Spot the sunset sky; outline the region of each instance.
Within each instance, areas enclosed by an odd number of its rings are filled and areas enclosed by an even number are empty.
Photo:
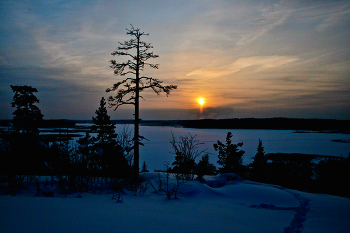
[[[150,91],[143,93],[145,101],[141,100],[141,119],[178,119],[264,117],[284,117],[350,119],[350,1],[318,1],[290,0],[286,1],[232,0],[184,0],[172,1],[168,0],[66,1],[55,0],[51,1],[9,1],[1,0],[0,7],[0,119],[13,119],[11,103],[13,95],[10,85],[29,85],[38,89],[39,106],[45,119],[91,119],[99,105],[100,98],[111,95],[104,90],[126,77],[114,76],[108,60],[125,61],[126,57],[115,58],[111,56],[120,42],[131,39],[126,33],[131,24],[150,35],[142,38],[153,45],[152,51],[160,57],[149,61],[159,64],[159,70],[146,68],[142,75],[160,79],[166,84],[179,85],[168,97],[164,95],[158,96]],[[122,106],[117,111],[107,110],[113,119],[133,119],[132,106]],[[205,102],[201,108],[198,101],[201,97]]]

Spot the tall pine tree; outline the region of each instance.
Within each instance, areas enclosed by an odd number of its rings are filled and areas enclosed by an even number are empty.
[[[134,177],[137,182],[139,173],[139,147],[140,143],[139,126],[139,102],[140,98],[144,99],[139,93],[147,89],[152,89],[158,96],[162,91],[168,96],[172,90],[176,89],[177,85],[163,85],[161,80],[154,78],[141,75],[142,72],[146,66],[152,68],[158,69],[158,64],[150,64],[147,60],[159,57],[148,50],[154,47],[149,43],[142,41],[141,37],[149,35],[136,28],[131,25],[131,29],[127,29],[127,35],[134,37],[128,41],[123,42],[119,42],[119,45],[116,51],[111,54],[114,56],[126,56],[128,60],[118,64],[116,60],[111,60],[111,68],[114,69],[114,74],[122,76],[131,76],[118,82],[106,90],[108,92],[117,91],[117,94],[108,98],[110,106],[117,108],[122,105],[134,105],[135,109],[134,136]]]

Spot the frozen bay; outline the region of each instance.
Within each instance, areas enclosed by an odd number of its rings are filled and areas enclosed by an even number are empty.
[[[345,140],[350,139],[349,134],[321,133],[314,132],[302,133],[297,133],[293,130],[274,130],[252,129],[202,129],[186,128],[163,126],[144,126],[140,125],[140,135],[148,139],[142,142],[146,145],[140,147],[140,161],[141,165],[145,161],[150,171],[157,169],[163,169],[165,162],[174,162],[174,156],[170,141],[172,133],[177,137],[181,135],[183,136],[187,134],[196,135],[196,139],[201,143],[199,150],[205,150],[209,154],[210,160],[213,164],[217,166],[216,162],[218,153],[214,150],[213,145],[218,140],[225,142],[227,132],[233,132],[232,143],[244,142],[241,149],[245,151],[243,159],[243,164],[249,164],[256,153],[259,138],[262,140],[265,153],[298,153],[324,155],[348,157],[350,150],[350,143],[344,143],[331,141],[336,139]],[[122,133],[124,126],[133,131],[133,125],[116,125],[116,133]]]

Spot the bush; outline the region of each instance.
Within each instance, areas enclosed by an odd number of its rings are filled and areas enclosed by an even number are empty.
[[[215,151],[219,151],[218,160],[218,164],[222,166],[223,167],[219,168],[220,173],[230,173],[232,172],[241,175],[246,172],[245,171],[245,166],[242,165],[242,158],[245,152],[237,148],[243,146],[243,142],[235,144],[232,144],[231,140],[232,134],[233,133],[229,132],[227,134],[226,140],[226,144],[225,144],[218,140],[217,143],[213,144]]]
[[[169,142],[171,143],[175,153],[175,160],[172,165],[174,165],[172,171],[175,173],[182,174],[183,177],[188,180],[192,180],[196,171],[196,165],[195,160],[198,156],[204,152],[198,150],[199,145],[203,144],[196,140],[196,135],[192,136],[191,134],[184,136],[179,136],[178,141],[172,133],[172,140]]]

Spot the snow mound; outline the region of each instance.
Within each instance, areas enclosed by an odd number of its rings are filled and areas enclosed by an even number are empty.
[[[226,185],[238,183],[237,182],[243,181],[243,179],[236,174],[232,173],[224,173],[226,174],[222,174],[215,176],[205,176],[205,183],[209,186],[215,188],[222,187]]]

